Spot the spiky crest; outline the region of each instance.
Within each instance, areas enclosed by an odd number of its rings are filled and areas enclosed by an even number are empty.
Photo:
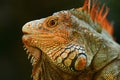
[[[81,11],[82,10],[88,13],[89,14],[90,14],[91,19],[95,22],[99,23],[101,26],[103,28],[110,34],[112,35],[113,33],[113,27],[110,23],[106,18],[109,10],[107,6],[105,9],[105,5],[102,5],[101,9],[99,9],[100,7],[99,8],[100,4],[97,0],[92,0],[92,3],[91,0],[85,0],[84,4],[82,8],[79,8],[76,10]]]

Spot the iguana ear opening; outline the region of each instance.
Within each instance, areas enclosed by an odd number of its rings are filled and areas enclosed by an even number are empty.
[[[102,5],[101,9],[100,7],[100,3],[96,0],[91,0],[93,1],[89,0],[85,0],[84,4],[82,8],[78,8],[75,10],[80,11],[82,11],[90,15],[90,17],[93,21],[95,23],[100,24],[100,26],[106,30],[110,35],[113,35],[113,27],[111,23],[106,19],[107,16],[109,11],[108,7],[105,7],[105,5]]]

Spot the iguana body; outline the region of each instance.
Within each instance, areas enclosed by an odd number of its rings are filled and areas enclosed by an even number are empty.
[[[53,14],[52,16],[38,20],[33,21],[29,22],[23,26],[23,30],[22,28],[24,34],[23,39],[23,43],[24,43],[28,53],[29,57],[32,55],[31,60],[33,67],[33,73],[32,75],[34,80],[120,80],[120,46],[115,42],[114,41],[108,33],[113,34],[111,33],[113,33],[111,24],[106,20],[107,12],[108,14],[108,9],[106,9],[106,11],[103,15],[104,6],[99,10],[98,11],[99,6],[95,3],[97,2],[92,2],[93,4],[90,8],[90,1],[86,0],[84,6],[80,8],[63,11],[58,12]],[[107,33],[105,30],[109,31]]]

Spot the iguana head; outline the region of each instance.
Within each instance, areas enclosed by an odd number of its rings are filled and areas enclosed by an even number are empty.
[[[72,15],[70,11],[62,11],[60,12],[55,13],[51,16],[43,19],[33,21],[28,23],[23,26],[23,32],[25,35],[23,37],[23,41],[25,45],[25,46],[29,47],[30,46],[38,49],[42,51],[45,55],[46,57],[47,55],[49,59],[50,57],[50,61],[51,61],[57,65],[65,70],[69,71],[69,70],[71,71],[75,69],[75,70],[79,70],[81,68],[83,69],[86,65],[87,64],[86,61],[86,56],[84,47],[85,47],[84,43],[83,42],[85,41],[79,40],[79,38],[83,39],[82,38],[79,34],[76,29],[78,29],[79,23],[76,22],[78,21],[73,19],[75,19],[75,16]],[[76,59],[77,61],[77,56],[84,60],[85,59],[85,61],[84,61],[81,63],[80,62],[75,64]],[[77,66],[77,64],[83,64],[85,66]],[[69,56],[69,59],[65,59],[68,58]],[[80,51],[80,55],[79,53]],[[84,58],[81,58],[82,57]],[[72,61],[73,60],[75,61]],[[75,65],[72,65],[73,64]]]
[[[32,56],[31,60],[34,68],[33,71],[33,76],[35,73],[36,77],[34,78],[38,78],[39,74],[43,71],[40,69],[44,69],[41,66],[48,63],[56,68],[57,68],[63,72],[71,74],[72,73],[80,73],[88,69],[89,69],[91,63],[94,55],[98,52],[101,47],[102,43],[102,37],[104,33],[102,29],[102,27],[106,28],[110,34],[111,32],[112,34],[112,27],[108,28],[108,26],[111,26],[109,22],[106,19],[107,11],[103,15],[103,11],[104,5],[100,11],[98,11],[98,7],[95,2],[90,9],[90,7],[88,0],[86,0],[86,1],[83,7],[82,8],[67,10],[54,13],[53,15],[39,20],[35,20],[27,23],[23,26],[22,30],[24,34],[23,38],[22,39],[24,44],[27,49],[29,55]],[[47,67],[43,67],[47,70]],[[46,62],[47,60],[47,63],[43,63]],[[45,74],[44,72],[43,76]]]

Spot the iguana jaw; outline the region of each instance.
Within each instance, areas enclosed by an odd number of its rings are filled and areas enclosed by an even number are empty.
[[[23,36],[24,50],[26,50],[26,52],[28,55],[28,59],[32,58],[31,59],[31,61],[32,65],[36,65],[39,60],[40,60],[40,56],[42,51],[36,47],[34,46],[29,45],[27,41],[25,39],[26,36]]]
[[[41,50],[38,48],[27,43],[27,41],[25,39],[26,36],[29,36],[27,35],[24,35],[22,39],[23,39],[24,46],[24,50],[26,50],[26,54],[28,54],[28,59],[30,59],[30,61],[33,67],[32,72],[32,77],[35,78],[33,77],[38,78],[38,76],[36,76],[40,73],[39,69],[41,61],[42,55],[43,57],[42,52],[43,54],[42,50]]]

